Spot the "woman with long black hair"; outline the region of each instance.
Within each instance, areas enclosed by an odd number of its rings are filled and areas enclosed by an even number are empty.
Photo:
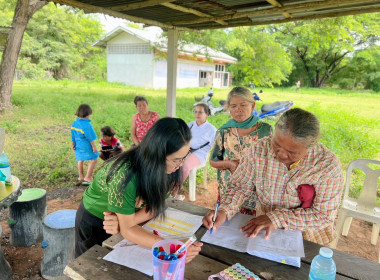
[[[139,145],[123,153],[107,162],[97,173],[92,184],[84,191],[83,200],[77,212],[75,228],[75,254],[77,258],[94,245],[100,244],[110,236],[103,227],[104,213],[108,211],[116,213],[120,232],[123,237],[137,244],[150,248],[162,238],[151,233],[142,228],[139,224],[164,213],[165,207],[165,199],[172,193],[176,193],[180,187],[182,181],[180,167],[190,153],[191,131],[183,120],[176,118],[162,118],[155,123]],[[200,251],[201,243],[196,243],[189,249],[187,261],[195,257]]]

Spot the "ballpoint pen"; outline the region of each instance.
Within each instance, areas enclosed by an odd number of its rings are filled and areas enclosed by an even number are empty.
[[[213,230],[214,226],[218,211],[220,203],[219,199],[216,204],[216,207],[213,219],[213,225],[211,229],[210,230],[210,234],[214,233],[213,232]]]

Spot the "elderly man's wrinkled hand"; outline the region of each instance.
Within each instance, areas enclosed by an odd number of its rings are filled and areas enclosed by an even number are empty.
[[[103,213],[104,215],[103,227],[106,232],[106,233],[114,235],[120,232],[119,223],[117,215],[115,213],[107,211]]]
[[[227,214],[222,210],[218,211],[215,222],[215,226],[213,223],[213,219],[215,211],[211,211],[205,216],[204,217],[202,221],[203,221],[203,225],[209,230],[214,226],[214,230],[224,223],[227,218]]]
[[[188,249],[188,251],[186,257],[186,263],[188,263],[194,259],[199,253],[201,250],[201,248],[203,245],[204,244],[198,241],[195,241]]]
[[[245,237],[256,237],[261,230],[266,230],[265,238],[268,239],[271,232],[275,229],[273,224],[269,218],[269,217],[265,215],[261,215],[249,221],[245,226],[240,229],[241,232],[245,232]]]

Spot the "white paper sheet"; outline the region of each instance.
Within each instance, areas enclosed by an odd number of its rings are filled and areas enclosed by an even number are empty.
[[[289,230],[277,229],[272,231],[268,239],[265,239],[265,231],[261,231],[255,238],[251,238],[247,247],[247,251],[258,251],[272,254],[276,254],[289,256],[296,257],[304,257],[303,239],[301,231],[295,230]]]
[[[142,227],[149,231],[157,230],[162,237],[177,239],[185,236],[189,237],[195,233],[202,224],[202,220],[203,216],[194,215],[178,210],[169,207],[166,211],[166,220],[162,220],[161,218],[153,219]],[[114,246],[113,250],[102,259],[132,268],[150,276],[153,276],[153,271],[152,250],[138,245],[133,245],[133,243],[125,239]]]
[[[146,248],[139,245],[125,246],[124,247],[120,246],[121,242],[115,246],[113,250],[102,259],[129,267],[139,271],[150,276],[154,275],[153,274],[153,269],[152,250]]]
[[[227,248],[241,252],[246,252],[248,244],[249,239],[244,237],[244,233],[240,232],[240,228],[246,224],[253,216],[248,215],[238,214],[218,228],[218,229],[214,230],[211,235],[209,230],[203,237],[202,241],[210,244],[217,245],[222,247]]]
[[[240,232],[240,228],[244,226],[247,222],[253,218],[252,216],[238,213],[228,222],[226,222],[211,234],[207,233],[203,236],[202,241],[212,244],[235,250],[241,252],[245,252],[263,258],[269,259],[274,261],[300,267],[300,257],[304,257],[304,251],[302,233],[296,230],[294,231],[279,229],[272,231],[268,239],[265,239],[265,231],[261,231],[255,238],[245,238],[243,232]]]

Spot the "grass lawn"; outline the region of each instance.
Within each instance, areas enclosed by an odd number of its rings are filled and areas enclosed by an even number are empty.
[[[78,177],[74,153],[71,149],[70,127],[75,118],[76,109],[82,103],[88,103],[93,109],[92,123],[98,135],[102,126],[109,125],[115,129],[124,146],[129,146],[131,142],[129,134],[131,116],[137,112],[133,101],[134,95],[142,95],[148,98],[150,110],[158,111],[161,116],[166,115],[166,91],[131,87],[107,83],[91,83],[64,81],[51,81],[35,82],[14,82],[12,101],[14,108],[1,115],[0,126],[6,130],[6,138],[5,151],[10,160],[12,173],[19,177],[24,187],[39,187],[48,189],[72,186]],[[255,104],[259,109],[263,103],[288,100],[294,101],[294,107],[299,107],[315,113],[321,122],[322,135],[321,142],[337,154],[345,169],[352,159],[363,158],[380,159],[380,94],[349,91],[301,88],[297,94],[294,88],[280,88],[276,89],[264,89],[260,96],[264,101]],[[177,89],[177,116],[188,122],[194,119],[191,111],[195,96],[206,95],[207,88],[195,88],[193,89]],[[209,122],[218,128],[229,119],[227,114],[220,114],[209,118]],[[219,100],[226,98],[229,89],[216,89],[213,101],[216,106]],[[209,177],[215,178],[215,171],[210,167]],[[99,160],[98,167],[103,163]],[[271,125],[275,120],[270,120]]]

